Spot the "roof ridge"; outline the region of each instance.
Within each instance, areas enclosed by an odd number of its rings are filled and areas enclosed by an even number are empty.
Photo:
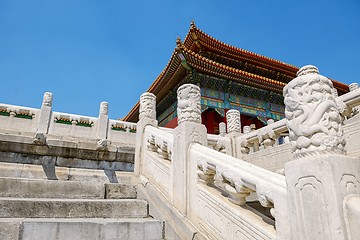
[[[249,54],[262,59],[265,60],[269,60],[288,67],[295,69],[299,69],[299,67],[280,61],[276,59],[259,54],[253,52],[242,48],[236,47],[227,43],[224,42],[206,33],[202,30],[195,26],[195,24],[192,24],[190,29],[189,32],[194,31],[204,35],[210,39],[211,39],[216,42],[230,48],[230,49],[242,52],[246,54]]]
[[[203,56],[187,48],[186,47],[183,43],[179,46],[179,50],[186,51],[187,53],[192,55],[199,59],[200,59],[208,63],[210,63],[217,66],[222,68],[233,72],[240,73],[245,76],[252,77],[256,77],[256,78],[264,80],[271,83],[283,86],[287,84],[270,78],[269,78],[259,75],[252,73],[247,72],[243,70],[238,69],[233,67],[228,66],[210,59]]]

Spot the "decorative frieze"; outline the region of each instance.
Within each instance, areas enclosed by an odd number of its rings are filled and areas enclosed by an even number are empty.
[[[319,74],[318,69],[314,66],[309,65],[301,68],[297,74],[298,77],[294,79],[285,87],[283,91],[285,99],[285,114],[287,121],[287,126],[289,130],[290,141],[294,143],[295,158],[311,155],[315,155],[329,153],[344,153],[344,146],[345,142],[343,137],[343,133],[341,125],[342,121],[334,95],[333,86],[332,82],[327,78]]]
[[[200,93],[200,89],[198,86],[191,84],[184,84],[178,88],[177,93],[178,104],[177,108],[178,118],[178,124],[181,124],[183,122],[190,122],[197,123],[201,124],[201,103],[200,105],[201,98]]]

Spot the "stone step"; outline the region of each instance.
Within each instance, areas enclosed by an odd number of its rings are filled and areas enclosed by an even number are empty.
[[[49,180],[30,179],[20,178],[0,178],[0,197],[12,197],[17,198],[21,197],[26,198],[62,198],[77,199],[81,198],[92,199],[104,199],[105,195],[105,184],[100,182],[94,181],[93,182],[87,181],[71,181]]]
[[[105,198],[108,199],[136,199],[137,197],[137,190],[135,185],[126,184],[112,183],[106,183],[105,186]]]
[[[45,168],[41,165],[28,164],[14,163],[10,163],[0,162],[0,177],[16,178],[39,179],[52,179],[53,176],[60,180],[82,181],[86,181],[90,180],[93,181],[95,180],[100,182],[132,184],[135,180],[134,174],[131,172],[126,172],[103,170],[98,170],[77,168],[55,167],[54,172],[50,174],[48,169]]]
[[[78,218],[144,218],[148,216],[148,205],[145,200],[131,199],[65,199],[43,198],[12,198],[0,197],[0,218]]]
[[[136,186],[130,184],[110,183],[106,183],[95,181],[72,181],[50,180],[31,179],[19,178],[0,178],[0,197],[29,198],[57,198],[80,199],[134,199],[137,197]]]
[[[0,240],[56,240],[111,240],[115,239],[140,240],[157,240],[164,239],[164,225],[163,221],[146,218],[142,219],[101,219],[97,218],[83,219],[84,218],[68,219],[61,218],[56,219],[52,218],[26,219],[4,219],[0,219]]]

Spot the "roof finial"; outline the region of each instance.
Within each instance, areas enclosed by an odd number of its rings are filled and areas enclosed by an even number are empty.
[[[177,35],[176,44],[178,47],[183,44],[182,43],[182,42],[180,37],[178,36]]]
[[[191,29],[192,28],[196,28],[196,26],[194,20],[192,20],[190,24]]]

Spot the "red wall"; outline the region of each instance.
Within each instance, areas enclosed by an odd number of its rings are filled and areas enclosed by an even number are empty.
[[[174,118],[168,122],[165,126],[167,128],[176,128],[178,125],[177,119],[179,118],[176,117]]]

